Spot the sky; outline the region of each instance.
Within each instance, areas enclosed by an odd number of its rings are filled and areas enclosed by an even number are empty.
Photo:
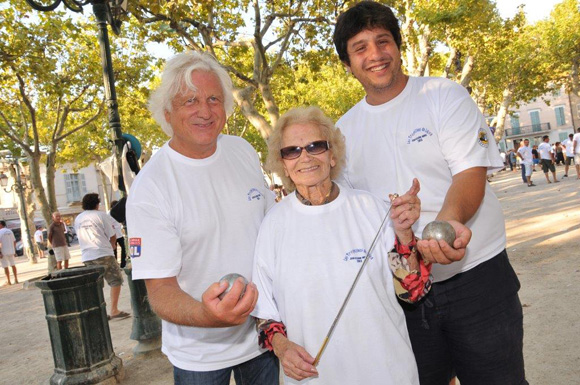
[[[513,17],[515,15],[518,5],[522,4],[526,5],[524,9],[529,23],[533,23],[537,21],[548,17],[556,4],[562,2],[562,0],[496,0],[496,6],[503,18]]]

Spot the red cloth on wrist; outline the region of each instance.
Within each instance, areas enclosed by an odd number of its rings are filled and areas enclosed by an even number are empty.
[[[413,234],[413,239],[408,245],[402,245],[396,236],[394,248],[389,255],[389,264],[394,275],[396,294],[402,301],[413,303],[418,301],[428,293],[431,287],[432,278],[431,273],[432,264],[425,262],[416,248],[417,240]],[[411,270],[408,260],[412,257],[417,259],[419,266],[418,270]]]
[[[413,233],[412,237],[412,241],[409,244],[405,245],[400,243],[398,237],[395,237],[395,248],[396,252],[408,258],[413,251],[416,247],[417,242],[417,238],[416,238]]]
[[[265,325],[263,329],[260,330],[259,337],[259,346],[270,351],[273,351],[272,340],[276,333],[280,333],[286,337],[286,329],[284,324],[280,322],[272,322]]]

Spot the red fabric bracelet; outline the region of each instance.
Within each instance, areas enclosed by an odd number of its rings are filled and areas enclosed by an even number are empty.
[[[390,260],[391,268],[398,283],[396,287],[397,296],[402,300],[408,302],[413,303],[418,301],[428,293],[431,287],[432,276],[431,275],[432,264],[424,261],[418,250],[416,249],[417,239],[413,234],[413,239],[409,244],[405,245],[401,244],[397,236],[394,247],[392,251],[397,254],[390,255]],[[418,270],[411,270],[408,262],[398,263],[394,260],[398,258],[403,258],[407,260],[415,254],[419,264]]]
[[[417,238],[416,238],[413,233],[412,237],[412,241],[409,244],[405,245],[401,244],[398,238],[399,237],[395,237],[395,249],[397,253],[402,255],[408,258],[412,253],[416,247],[417,243]]]
[[[259,334],[259,338],[258,342],[260,347],[271,351],[273,350],[272,341],[273,338],[276,333],[280,333],[286,337],[286,329],[284,324],[280,322],[271,322],[264,325],[261,329]]]

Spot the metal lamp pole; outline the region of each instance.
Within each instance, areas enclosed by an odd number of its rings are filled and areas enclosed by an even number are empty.
[[[55,9],[62,3],[67,8],[75,12],[82,12],[82,7],[88,4],[92,5],[99,29],[99,42],[103,72],[104,86],[108,109],[108,120],[112,139],[115,145],[113,149],[118,167],[119,183],[118,188],[122,195],[126,196],[126,190],[122,177],[122,169],[121,156],[124,144],[122,133],[115,88],[115,84],[107,25],[110,25],[114,33],[119,35],[121,21],[115,16],[127,10],[127,0],[55,0],[51,5],[45,5],[38,0],[25,0],[32,8],[42,11],[51,11]],[[131,280],[131,268],[124,268],[128,278],[128,285],[131,291],[131,298],[133,313],[133,324],[131,338],[138,341],[138,345],[134,349],[135,355],[149,355],[160,351],[161,343],[161,321],[152,310],[147,299],[146,287],[143,280]]]
[[[113,150],[117,163],[118,176],[122,176],[121,156],[123,149],[124,141],[122,137],[121,125],[115,88],[115,82],[109,40],[107,25],[110,25],[114,33],[118,35],[120,32],[121,21],[114,17],[114,13],[126,10],[127,0],[56,0],[51,4],[45,5],[46,1],[36,0],[25,0],[33,9],[41,11],[53,11],[62,3],[68,9],[75,12],[83,12],[83,6],[90,4],[92,5],[99,29],[99,41],[103,74],[105,95],[107,100],[108,112],[108,121],[111,138],[114,144]],[[119,190],[123,196],[127,193],[121,177],[119,178]]]

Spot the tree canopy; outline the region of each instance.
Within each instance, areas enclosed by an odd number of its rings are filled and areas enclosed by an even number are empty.
[[[337,16],[356,1],[282,0],[166,1],[131,0],[119,36],[111,36],[118,99],[123,131],[134,134],[146,149],[156,148],[167,139],[151,118],[146,108],[150,90],[156,87],[161,61],[148,43],[162,43],[179,53],[187,49],[210,52],[226,67],[234,81],[237,107],[226,128],[226,132],[245,137],[265,156],[265,142],[281,113],[296,105],[315,104],[336,120],[365,95],[358,82],[345,72],[334,51],[331,36]],[[0,143],[28,159],[37,197],[49,213],[54,206],[54,165],[76,161],[80,167],[110,154],[109,132],[103,101],[103,85],[95,24],[90,18],[74,16],[70,11],[36,12],[19,0],[5,0],[0,9]],[[403,40],[402,54],[407,73],[417,76],[443,76],[458,82],[468,89],[485,114],[497,117],[496,139],[502,135],[503,122],[510,109],[547,91],[550,86],[563,85],[577,93],[580,58],[580,16],[578,0],[563,0],[545,20],[530,26],[521,8],[513,18],[502,20],[493,0],[384,0],[395,12],[400,21]],[[45,194],[39,171],[41,158],[49,167]]]
[[[101,154],[110,153],[104,112],[102,71],[95,24],[85,20],[73,19],[67,12],[59,11],[48,13],[37,12],[18,1],[11,1],[9,7],[1,8],[0,52],[0,132],[5,140],[11,143],[17,153],[26,158],[35,194],[40,203],[45,220],[49,223],[51,211],[57,210],[54,183],[55,165],[73,160],[81,167],[92,161]],[[119,89],[138,100],[153,75],[152,58],[140,40],[134,37],[126,40],[119,39],[114,55]],[[46,186],[41,182],[40,165],[46,162]]]

